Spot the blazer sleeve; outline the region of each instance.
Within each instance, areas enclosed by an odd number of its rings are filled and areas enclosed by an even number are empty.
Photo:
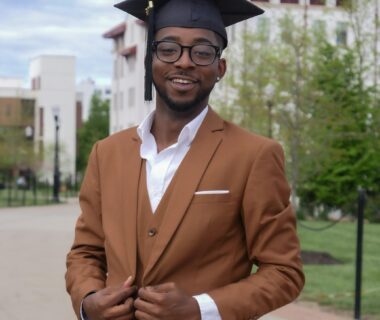
[[[91,292],[97,291],[105,287],[106,275],[107,270],[106,265],[106,259],[104,245],[104,237],[101,216],[101,210],[100,187],[98,166],[97,153],[98,144],[95,144],[91,152],[85,176],[81,188],[79,198],[81,210],[81,214],[77,221],[75,229],[75,237],[73,245],[67,256],[66,264],[67,270],[65,277],[67,290],[71,297],[74,310],[77,316],[80,320],[80,308],[82,299]]]
[[[246,183],[242,204],[242,220],[244,225],[247,253],[250,261],[258,266],[257,272],[238,282],[213,290],[209,294],[217,304],[222,319],[256,319],[269,312],[294,300],[300,292],[304,284],[304,278],[300,256],[300,248],[296,230],[296,222],[295,215],[289,202],[290,190],[285,176],[283,151],[280,145],[274,141],[270,141],[263,144],[251,167],[249,176]]]

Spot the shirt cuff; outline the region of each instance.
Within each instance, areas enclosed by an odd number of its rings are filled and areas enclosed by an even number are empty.
[[[86,297],[96,292],[97,291],[93,291],[89,293],[85,296],[81,302],[80,309],[80,316],[81,320],[90,320],[86,314],[83,308],[83,302]]]
[[[81,320],[89,320],[86,314],[85,313],[84,309],[83,308],[83,300],[81,301],[80,310],[80,316]]]
[[[197,300],[200,310],[201,316],[201,320],[221,320],[221,317],[218,310],[217,306],[212,298],[207,294],[200,294],[202,295],[192,296]]]

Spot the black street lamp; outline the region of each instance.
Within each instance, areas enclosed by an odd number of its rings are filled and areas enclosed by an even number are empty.
[[[59,203],[60,180],[60,176],[59,157],[59,121],[58,112],[54,112],[55,130],[55,134],[54,165],[53,186],[53,202]]]

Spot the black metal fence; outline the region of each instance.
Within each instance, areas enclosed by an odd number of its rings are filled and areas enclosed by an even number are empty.
[[[52,183],[47,180],[39,179],[34,175],[32,174],[28,176],[13,176],[9,174],[2,174],[0,177],[0,207],[28,206],[35,205],[39,205],[53,203],[53,188]],[[77,196],[78,192],[78,185],[74,179],[66,179],[61,182],[60,193],[60,201],[64,201],[68,198]]]

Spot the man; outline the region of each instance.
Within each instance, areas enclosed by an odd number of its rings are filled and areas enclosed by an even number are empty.
[[[117,6],[141,19],[149,19],[146,90],[146,98],[150,99],[149,88],[152,79],[157,93],[155,111],[148,116],[139,127],[125,130],[97,143],[92,151],[80,194],[81,215],[78,219],[74,244],[67,258],[66,284],[79,319],[203,319],[254,319],[293,300],[299,294],[304,282],[295,227],[295,218],[289,202],[290,191],[284,173],[284,161],[282,149],[276,142],[250,133],[220,118],[208,105],[210,92],[226,71],[226,62],[220,55],[228,42],[225,26],[261,13],[260,9],[248,1],[172,0],[150,2],[146,12],[147,0],[127,0]],[[255,263],[259,269],[252,275],[251,270]]]

